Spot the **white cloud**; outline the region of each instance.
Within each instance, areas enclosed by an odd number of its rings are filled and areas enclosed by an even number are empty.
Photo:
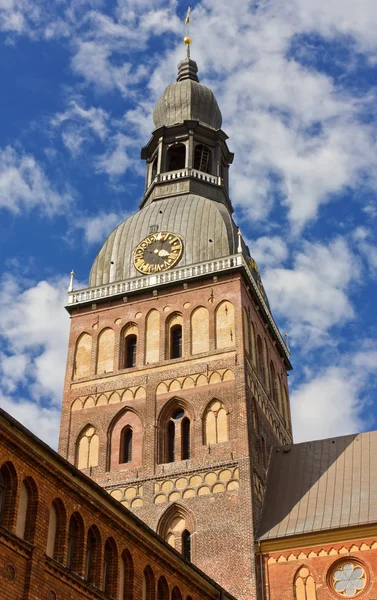
[[[125,213],[120,214],[113,212],[103,212],[90,217],[82,217],[75,220],[75,229],[83,229],[85,240],[88,244],[94,244],[103,243],[114,228],[122,222],[128,215]]]
[[[67,349],[69,320],[63,308],[67,298],[66,293],[69,281],[69,277],[31,283],[30,287],[26,287],[25,280],[12,274],[5,274],[1,280],[0,303],[0,310],[2,317],[0,324],[0,336],[3,359],[1,369],[4,393],[19,386],[27,387],[29,395],[36,401],[46,398],[50,404],[60,404],[62,392],[63,378]]]
[[[27,210],[38,208],[43,213],[49,216],[62,212],[72,200],[71,194],[67,191],[59,192],[53,187],[43,169],[33,156],[29,154],[18,152],[13,148],[9,146],[0,151],[0,208],[6,209],[15,214],[20,213],[23,209]]]
[[[271,305],[275,308],[275,312],[286,321],[293,345],[303,343],[303,352],[309,351],[312,346],[324,344],[329,342],[328,333],[333,326],[343,324],[354,316],[354,311],[348,296],[350,281],[358,281],[360,266],[344,240],[338,237],[328,245],[307,242],[303,244],[302,250],[295,254],[293,268],[289,269],[267,267],[264,273],[263,280]]]
[[[339,363],[325,368],[312,369],[308,380],[295,388],[291,394],[291,407],[295,442],[328,437],[353,433],[372,427],[376,424],[367,418],[368,393],[376,384],[377,352],[376,343],[367,341],[353,354],[346,354],[340,359]]]
[[[122,133],[117,133],[111,138],[109,147],[105,154],[98,158],[97,163],[97,170],[101,173],[106,173],[110,176],[118,176],[124,174],[131,166],[135,164],[134,149],[132,147],[132,156],[127,151],[130,146],[133,147],[133,141],[127,136]]]
[[[60,409],[51,407],[44,407],[25,399],[17,400],[11,397],[2,395],[0,391],[0,402],[1,408],[10,414],[27,428],[31,430],[36,435],[56,450],[58,445],[58,440],[60,420]]]
[[[259,268],[268,267],[275,267],[281,265],[288,257],[288,247],[286,242],[279,236],[262,236],[255,240],[247,240],[251,255],[256,262]]]

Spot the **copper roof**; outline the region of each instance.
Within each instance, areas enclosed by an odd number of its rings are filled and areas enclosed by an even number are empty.
[[[377,522],[377,431],[364,433],[302,443],[280,448],[273,448],[268,472],[267,485],[258,536],[262,540],[271,539],[331,529],[375,523]]]

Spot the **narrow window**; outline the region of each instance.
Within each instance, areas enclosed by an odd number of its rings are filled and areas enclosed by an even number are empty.
[[[163,576],[159,578],[157,588],[157,600],[168,600],[169,598],[169,590],[168,585],[166,580]]]
[[[112,539],[108,539],[105,544],[104,554],[103,573],[103,583],[102,590],[111,597],[115,597],[116,593],[117,583],[117,552],[114,540]]]
[[[3,517],[5,504],[6,488],[3,474],[2,474],[0,470],[0,524],[4,523],[3,522]]]
[[[74,513],[70,519],[68,534],[67,563],[67,568],[78,574],[82,575],[83,557],[84,535],[84,527],[82,519],[79,513]]]
[[[73,569],[74,556],[77,544],[77,530],[74,522],[72,518],[71,518],[69,526],[68,540],[67,559],[67,569]]]
[[[120,591],[119,598],[122,600],[133,600],[134,595],[133,591],[134,583],[134,568],[132,556],[128,550],[125,550],[122,554],[121,562],[120,583]]]
[[[170,332],[170,358],[173,359],[182,357],[182,326],[178,324],[171,327]]]
[[[136,366],[136,357],[137,339],[137,335],[128,335],[125,340],[125,368],[131,368]]]
[[[157,174],[157,164],[158,158],[157,155],[153,161],[152,166],[152,182],[153,182]]]
[[[174,462],[175,458],[175,423],[171,420],[168,425],[168,462]]]
[[[121,436],[120,457],[120,463],[128,463],[132,461],[132,449],[133,431],[129,426],[123,429]]]
[[[185,460],[190,458],[190,420],[186,417],[182,420],[181,431],[181,444],[182,442],[181,460]]]
[[[182,553],[184,557],[185,558],[190,561],[191,561],[191,535],[190,533],[187,529],[183,531],[182,536]]]

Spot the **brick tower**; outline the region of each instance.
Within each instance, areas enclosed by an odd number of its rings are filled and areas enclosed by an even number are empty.
[[[183,554],[238,598],[254,598],[258,595],[254,562],[254,532],[260,511],[270,445],[292,443],[286,371],[290,368],[289,353],[274,322],[257,268],[232,219],[232,206],[228,193],[228,170],[233,158],[227,146],[220,110],[212,91],[199,83],[196,63],[188,57],[179,64],[177,81],[168,87],[154,109],[154,133],[140,155],[146,162],[146,188],[138,212],[119,225],[109,236],[93,263],[88,289],[68,292],[71,325],[60,437],[60,453],[99,483]]]

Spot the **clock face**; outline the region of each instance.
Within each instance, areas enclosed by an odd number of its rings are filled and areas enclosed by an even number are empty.
[[[137,270],[144,274],[149,274],[167,270],[174,266],[181,257],[183,248],[182,241],[175,234],[168,232],[157,232],[148,236],[138,245],[134,251],[134,264]]]

